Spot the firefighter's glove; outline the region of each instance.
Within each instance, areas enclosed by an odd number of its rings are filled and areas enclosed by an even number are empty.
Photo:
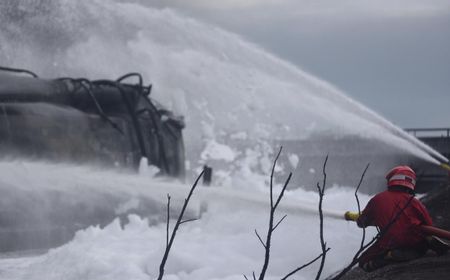
[[[344,216],[345,218],[345,220],[350,221],[357,221],[360,215],[358,214],[360,213],[347,211]]]

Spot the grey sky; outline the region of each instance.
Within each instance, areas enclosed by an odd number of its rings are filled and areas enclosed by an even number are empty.
[[[328,0],[219,0],[136,0],[153,6],[173,8],[185,14],[216,25],[238,34],[302,68],[307,71],[334,84],[357,100],[368,106],[402,127],[450,127],[450,0]]]

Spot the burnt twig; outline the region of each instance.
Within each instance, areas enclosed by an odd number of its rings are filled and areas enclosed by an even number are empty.
[[[326,243],[324,239],[323,228],[323,221],[324,221],[322,208],[324,193],[325,195],[326,181],[327,177],[326,170],[326,166],[328,159],[328,155],[327,155],[324,161],[323,168],[322,167],[323,177],[323,182],[321,187],[319,183],[317,183],[317,187],[319,195],[319,204],[318,209],[319,207],[320,229],[320,240],[322,252],[321,257],[321,261],[320,266],[315,279],[317,280],[320,278],[325,262],[327,251]]]
[[[293,275],[299,271],[307,267],[315,262],[322,257],[324,253],[322,253],[314,259],[307,263],[297,268],[291,272],[281,279],[281,280],[285,280],[289,277]],[[329,248],[327,248],[326,251],[327,252],[331,249]]]
[[[355,188],[355,193],[354,193],[357,204],[358,210],[358,214],[361,215],[361,210],[359,198],[358,193],[359,190],[366,173],[370,165],[370,163],[368,163],[365,168],[361,176],[358,184],[356,190]],[[362,227],[362,236],[360,245],[360,249],[364,246],[366,234],[366,230],[365,227]]]
[[[263,241],[261,237],[255,228],[255,233],[261,243],[264,248],[266,248],[266,246]]]
[[[196,221],[199,219],[194,218],[192,219],[185,220],[180,222],[180,225],[186,223]]]
[[[317,183],[317,187],[319,195],[319,205],[318,205],[320,224],[320,238],[322,253],[314,259],[307,263],[297,268],[281,279],[284,280],[312,264],[321,258],[321,263],[315,279],[319,279],[321,275],[325,261],[326,255],[330,248],[326,248],[326,242],[324,241],[323,228],[323,221],[324,221],[322,208],[324,195],[325,195],[326,182],[327,176],[326,171],[326,167],[328,159],[328,154],[324,161],[322,170],[323,174],[323,182],[321,187],[319,182]]]
[[[169,245],[169,234],[170,218],[170,203],[171,197],[168,193],[167,196],[167,201],[168,199],[167,206],[167,214],[166,231],[166,249]]]
[[[282,222],[287,216],[288,215],[284,215],[279,221],[273,228],[273,231],[277,230],[276,229]]]
[[[170,208],[169,210],[170,204],[170,195],[168,195],[168,201],[167,220],[167,224],[166,231],[167,229],[166,239],[167,237],[166,243],[166,247],[159,269],[159,274],[157,279],[160,280],[163,278],[165,265],[167,261],[169,253],[175,239],[176,234],[179,227],[183,222],[182,220],[186,209],[190,200],[191,197],[198,183],[204,172],[202,171],[195,181],[195,182],[191,188],[189,193],[184,203],[181,211],[179,215],[176,223],[172,232],[172,234],[169,241],[168,235],[169,237],[169,226]],[[186,222],[188,221],[183,221]]]
[[[275,230],[286,217],[286,215],[282,218],[274,225],[275,212],[281,201],[284,195],[286,189],[292,177],[292,173],[289,174],[276,200],[274,202],[273,191],[273,180],[275,171],[275,167],[281,153],[283,147],[280,147],[279,151],[274,161],[271,172],[270,181],[270,207],[269,226],[267,232],[266,241],[264,242],[261,237],[255,229],[255,233],[265,250],[265,256],[263,265],[260,274],[258,278],[259,280],[263,280],[269,264],[270,258],[270,251],[271,247],[272,235]],[[253,279],[256,280],[255,274],[253,271]],[[243,276],[247,279],[245,275]]]
[[[270,251],[272,235],[276,227],[274,227],[274,220],[275,212],[283,196],[287,186],[292,176],[292,173],[290,173],[275,203],[273,197],[273,182],[275,167],[282,150],[282,147],[280,147],[279,151],[274,161],[272,168],[270,180],[270,207],[269,226],[267,232],[266,242],[264,243],[265,247],[265,256],[264,263],[259,276],[258,280],[263,280],[269,264],[270,258]],[[278,222],[277,226],[280,224]]]

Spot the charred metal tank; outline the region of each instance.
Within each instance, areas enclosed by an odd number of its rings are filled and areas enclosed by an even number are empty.
[[[61,78],[49,80],[39,78],[31,71],[0,67],[0,154],[4,157],[24,157],[34,159],[47,159],[55,161],[68,161],[78,163],[91,163],[135,169],[139,167],[140,160],[144,157],[148,158],[148,163],[159,168],[161,175],[183,178],[185,174],[184,163],[184,150],[182,132],[184,125],[183,117],[177,116],[150,98],[151,86],[144,86],[142,78],[138,73],[131,73],[123,76],[116,80],[98,80],[92,81],[85,79]],[[136,84],[124,82],[137,80]],[[33,77],[24,76],[25,72]]]

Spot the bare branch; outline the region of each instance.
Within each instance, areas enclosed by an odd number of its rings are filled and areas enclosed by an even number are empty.
[[[358,184],[354,194],[355,196],[358,208],[358,212],[360,215],[361,211],[360,203],[359,199],[358,194],[357,194],[359,190],[364,178],[367,171],[370,165],[370,163],[368,163],[365,168],[361,176]]]
[[[272,210],[273,208],[273,180],[276,164],[278,160],[282,150],[282,146],[280,146],[280,148],[276,157],[273,164],[271,172],[270,181],[270,204]]]
[[[370,165],[370,163],[368,163],[365,168],[361,176],[358,184],[356,190],[355,188],[355,193],[354,193],[357,204],[358,210],[358,214],[361,215],[361,210],[359,198],[358,193],[359,190],[366,173]],[[366,230],[365,227],[362,227],[362,236],[360,246],[361,249],[364,246],[366,234]]]
[[[319,207],[320,228],[320,240],[322,252],[320,266],[315,279],[317,280],[320,278],[325,262],[327,250],[326,244],[324,240],[323,227],[323,221],[324,221],[322,208],[324,193],[325,195],[326,182],[327,176],[326,171],[326,167],[328,159],[328,155],[327,155],[324,161],[322,172],[323,172],[323,183],[321,188],[318,182],[317,186],[319,193],[319,204],[318,209]]]
[[[199,220],[195,218],[191,219],[185,220],[181,222],[180,221],[180,225],[186,223],[191,222]]]
[[[276,229],[287,216],[288,215],[284,215],[280,220],[274,227],[272,230],[273,231],[277,230]]]
[[[280,203],[284,195],[286,189],[292,177],[292,173],[290,173],[283,186],[274,203],[273,191],[274,183],[274,178],[275,168],[278,160],[282,150],[281,146],[274,160],[271,171],[270,180],[270,202],[269,225],[267,231],[266,241],[264,242],[259,234],[255,229],[255,233],[261,243],[265,249],[265,253],[264,262],[258,279],[263,280],[269,264],[270,258],[270,254],[272,235],[275,230],[281,223],[286,217],[286,214],[274,227],[274,219],[276,210]],[[253,271],[254,280],[256,280],[255,274]]]
[[[253,272],[253,280],[256,280],[255,272]],[[247,280],[249,280],[245,274],[243,274],[243,277]]]
[[[319,182],[318,181],[316,186],[318,190],[320,196],[324,195],[322,194],[322,190]]]
[[[289,277],[312,264],[322,257],[324,253],[322,252],[321,254],[314,259],[307,263],[297,268],[291,272],[281,279],[281,280],[285,280]],[[329,248],[327,248],[326,251],[327,252],[331,249]]]
[[[159,274],[157,279],[160,280],[163,278],[165,265],[167,261],[169,253],[175,239],[176,234],[179,227],[182,222],[183,217],[186,209],[188,205],[190,199],[199,181],[203,175],[205,171],[202,171],[195,181],[191,188],[189,193],[184,203],[181,211],[179,215],[171,236],[171,237],[166,247],[166,249],[159,268]],[[171,196],[168,196],[168,200],[169,201],[170,201],[169,197]],[[168,202],[168,206],[171,204]]]
[[[267,232],[266,242],[265,243],[260,240],[263,245],[264,243],[265,251],[265,256],[263,265],[258,279],[263,280],[269,264],[270,258],[270,252],[272,235],[274,230],[274,218],[276,210],[282,198],[292,176],[292,173],[290,173],[274,205],[273,192],[273,181],[277,160],[278,160],[282,150],[282,147],[280,147],[279,151],[274,161],[271,172],[270,181],[270,209],[269,224]],[[277,226],[280,224],[278,222]]]
[[[167,194],[167,215],[166,232],[166,248],[168,247],[169,243],[169,233],[170,217],[170,202],[171,198],[169,194]]]
[[[284,193],[292,177],[292,172],[290,172],[286,181],[285,182],[277,200],[274,206],[273,207],[273,208],[277,208],[281,200],[284,195]]]
[[[256,229],[255,228],[255,233],[261,243],[264,248],[266,248],[266,246],[262,240],[262,239],[258,233]]]
[[[324,193],[326,185],[327,177],[326,171],[326,167],[328,160],[329,156],[328,153],[324,161],[322,170],[323,176],[322,193]]]

